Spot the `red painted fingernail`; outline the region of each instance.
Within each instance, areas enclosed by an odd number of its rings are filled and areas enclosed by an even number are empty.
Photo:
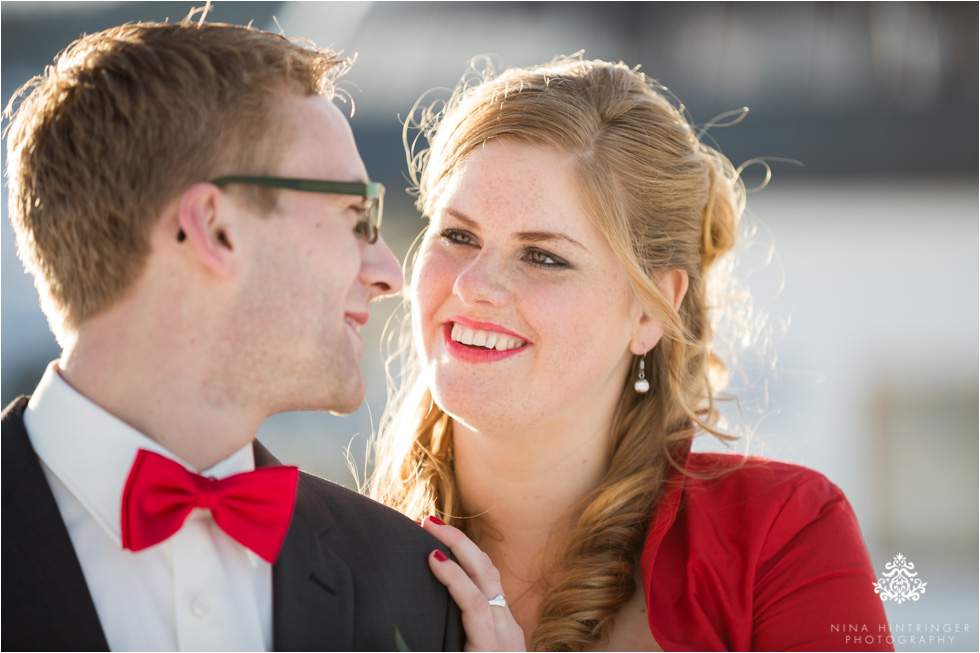
[[[446,524],[443,521],[438,518],[434,516],[428,516],[427,519],[432,522],[438,525],[443,526]]]
[[[434,553],[434,557],[440,562],[444,562],[448,560],[448,558],[442,551],[438,550],[437,549]]]

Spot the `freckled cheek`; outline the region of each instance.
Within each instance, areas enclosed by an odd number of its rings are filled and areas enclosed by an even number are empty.
[[[618,298],[608,292],[554,292],[528,292],[526,288],[520,303],[521,313],[534,330],[541,346],[540,350],[550,364],[560,367],[570,364],[591,371],[596,359],[610,358],[610,352],[624,345],[628,331],[628,314]]]
[[[413,321],[417,330],[421,328],[423,337],[429,345],[437,326],[435,320],[446,317],[440,313],[440,309],[451,296],[457,273],[456,267],[434,257],[428,257],[417,262],[413,275],[412,288]]]
[[[541,342],[551,354],[563,357],[574,351],[579,351],[587,337],[590,320],[594,318],[590,305],[580,297],[568,296],[557,296],[553,293],[542,292],[536,293],[524,292],[518,306],[523,317],[530,325]]]
[[[428,256],[418,261],[413,274],[413,299],[432,308],[436,308],[452,295],[452,289],[459,272],[459,266],[439,256]]]

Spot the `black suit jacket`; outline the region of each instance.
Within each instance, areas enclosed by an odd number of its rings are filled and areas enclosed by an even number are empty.
[[[279,558],[273,569],[273,644],[275,650],[399,650],[396,630],[410,650],[462,650],[463,632],[458,609],[428,568],[427,555],[440,544],[411,520],[367,498],[303,472],[300,477],[295,511]],[[2,633],[3,650],[108,650],[107,642],[66,528],[22,421],[28,398],[22,397],[6,408],[2,416]],[[259,443],[254,444],[257,467],[278,462]]]

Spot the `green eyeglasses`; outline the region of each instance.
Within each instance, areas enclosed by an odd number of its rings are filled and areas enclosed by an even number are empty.
[[[215,179],[209,182],[219,186],[230,184],[240,184],[311,192],[362,196],[370,203],[365,208],[366,217],[355,225],[355,234],[371,245],[378,240],[381,221],[385,188],[381,183],[374,182],[362,183],[350,183],[304,179],[252,176],[228,176]]]

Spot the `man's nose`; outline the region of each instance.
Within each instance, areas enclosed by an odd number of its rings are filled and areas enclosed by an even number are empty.
[[[361,282],[370,289],[370,299],[386,295],[395,294],[402,289],[404,282],[402,271],[399,263],[383,238],[379,235],[378,239],[374,244],[366,245],[362,251],[362,262],[360,275]]]

